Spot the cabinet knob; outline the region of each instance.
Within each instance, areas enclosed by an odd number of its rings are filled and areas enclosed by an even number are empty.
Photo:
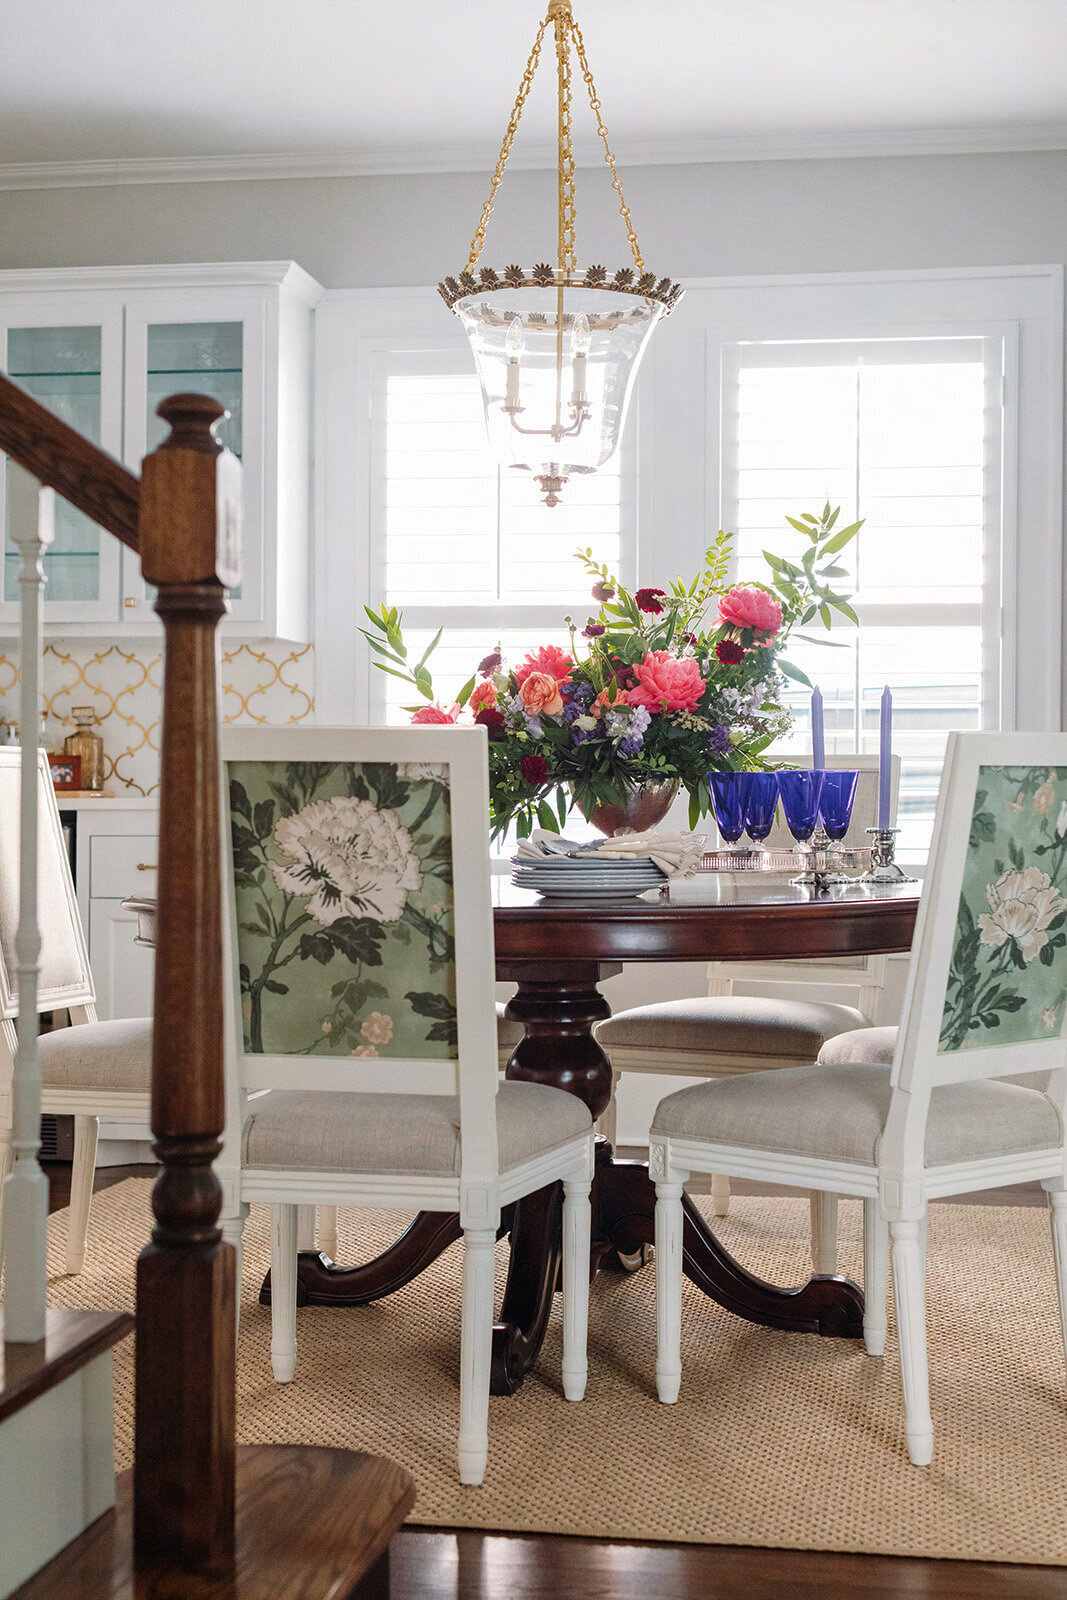
[[[137,598],[130,596],[132,597],[125,597],[124,602],[125,607],[131,609],[135,608],[137,604]]]
[[[156,871],[158,870],[157,864],[153,863],[137,863],[137,870],[141,872]]]

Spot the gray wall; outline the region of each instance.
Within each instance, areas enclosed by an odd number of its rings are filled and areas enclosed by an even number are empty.
[[[994,155],[736,163],[632,169],[624,174],[626,194],[651,269],[677,277],[1067,262],[1067,151]],[[427,284],[461,267],[489,184],[485,173],[363,178],[141,185],[0,192],[0,268],[14,268],[293,258],[330,288]],[[527,264],[554,256],[555,173],[508,173],[488,232],[486,262]],[[629,257],[606,171],[579,171],[579,260],[618,266]]]

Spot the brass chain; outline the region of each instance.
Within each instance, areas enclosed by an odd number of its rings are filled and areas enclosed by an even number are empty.
[[[571,18],[571,27],[574,37],[576,50],[588,91],[590,103],[605,150],[605,159],[612,173],[612,186],[618,195],[620,204],[620,213],[624,222],[638,274],[643,276],[645,269],[629,210],[626,204],[615,164],[615,159],[610,147],[607,130],[601,115],[601,105],[586,57],[583,37],[577,23]]]
[[[484,245],[486,228],[511,150],[517,128],[534,75],[538,65],[542,43],[548,23],[547,16],[540,27],[523,75],[501,148],[493,178],[490,194],[483,208],[478,227],[471,243],[467,270],[473,272]]]
[[[567,277],[576,267],[575,229],[576,225],[575,170],[572,142],[571,74],[569,26],[573,26],[573,20],[568,13],[556,15],[555,24],[558,82],[558,267],[561,277]]]

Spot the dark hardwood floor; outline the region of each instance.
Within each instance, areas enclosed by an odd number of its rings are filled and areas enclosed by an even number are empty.
[[[738,1547],[642,1544],[474,1531],[406,1528],[397,1535],[392,1545],[391,1600],[1067,1600],[1067,1569]],[[975,1203],[1044,1204],[1039,1187],[1026,1185],[971,1197]],[[48,1165],[51,1210],[62,1208],[69,1199],[69,1165]],[[131,1176],[147,1176],[151,1169],[141,1166],[100,1170],[94,1186],[98,1191]],[[765,1185],[737,1183],[736,1193],[768,1192]],[[566,1464],[561,1462],[560,1493],[566,1494]]]

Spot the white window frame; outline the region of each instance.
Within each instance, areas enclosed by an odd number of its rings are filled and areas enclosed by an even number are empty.
[[[1053,265],[689,280],[686,297],[653,338],[635,391],[635,412],[626,425],[637,443],[636,546],[638,580],[657,583],[697,569],[709,536],[726,523],[722,495],[722,347],[745,340],[886,338],[965,333],[987,337],[1010,325],[1017,332],[1018,373],[1007,372],[1005,410],[1014,420],[1004,439],[1003,497],[1001,726],[1058,729],[1067,681],[1062,663],[1063,554],[1064,268]],[[366,341],[448,340],[452,320],[434,289],[336,290],[326,294],[316,313],[316,716],[319,721],[346,723],[366,718],[367,663],[358,625],[369,589],[369,418],[359,410],[358,395],[366,392]]]

